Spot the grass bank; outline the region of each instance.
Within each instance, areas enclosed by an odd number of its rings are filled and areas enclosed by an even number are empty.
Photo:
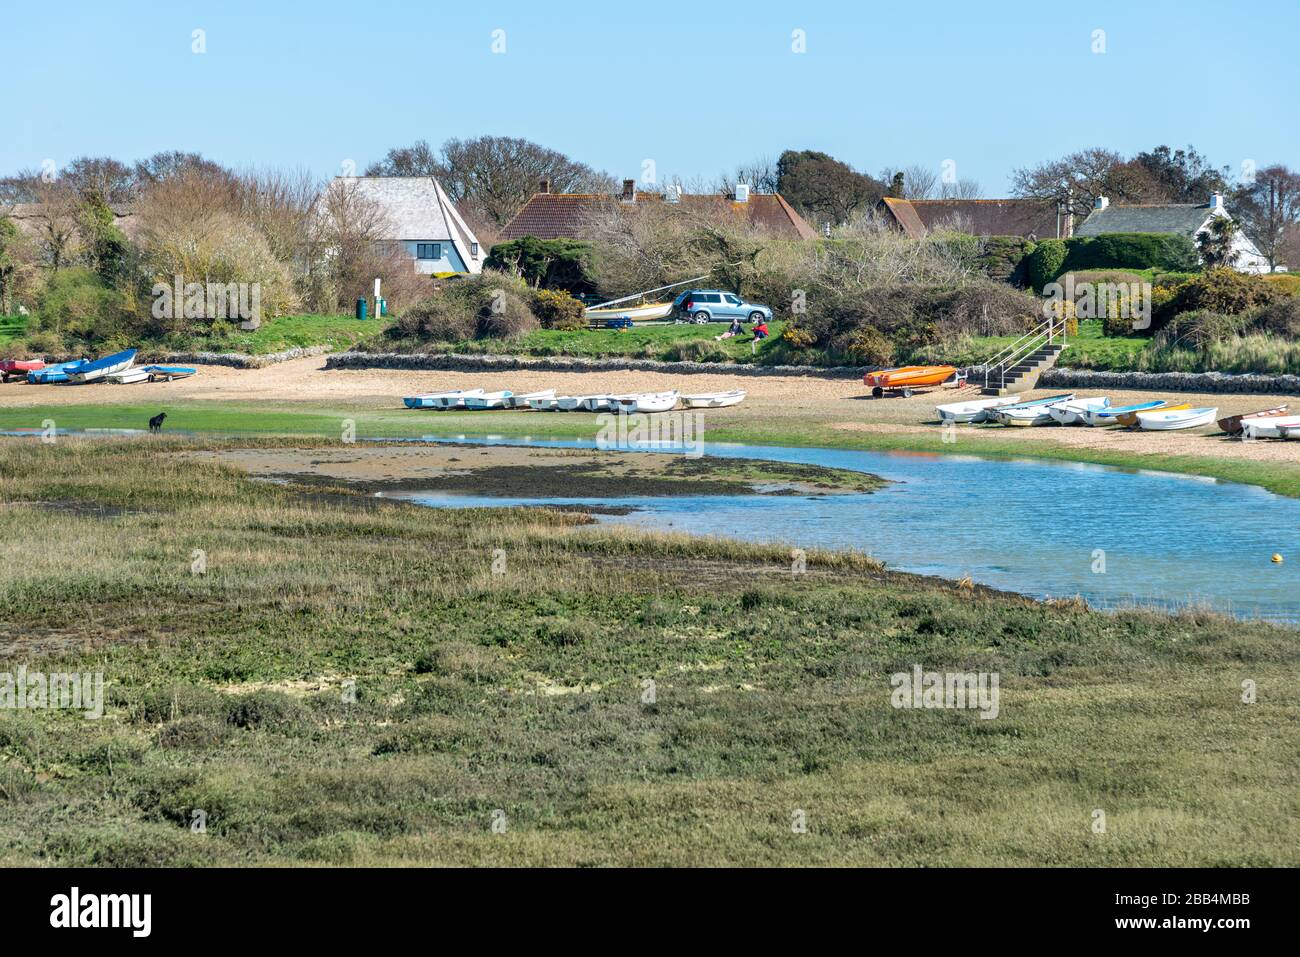
[[[103,672],[108,705],[101,721],[59,711],[11,711],[0,723],[0,864],[121,866],[265,864],[1293,866],[1300,863],[1293,752],[1300,659],[1294,632],[1205,615],[1101,614],[888,574],[862,555],[810,553],[807,574],[792,576],[787,549],[585,527],[582,517],[546,511],[434,510],[248,481],[228,467],[174,456],[190,443],[167,439],[43,444],[0,438],[0,667]],[[891,674],[925,669],[1000,673],[999,715],[986,721],[977,710],[900,710],[890,706]],[[1241,703],[1244,679],[1257,682],[1258,701]],[[1092,831],[1097,808],[1106,814],[1105,834]],[[791,828],[800,811],[808,833]]]
[[[0,408],[0,429],[40,429],[46,419],[63,429],[142,429],[161,408],[168,412],[167,427],[176,431],[241,435],[291,435],[338,438],[350,424],[358,437],[401,438],[489,434],[510,437],[595,439],[600,427],[596,416],[588,413],[547,414],[530,412],[448,413],[343,408],[322,410],[318,404],[260,404],[164,401],[154,405],[100,405]],[[961,427],[957,442],[949,444],[939,426],[911,431],[852,431],[835,427],[834,418],[791,414],[784,417],[754,418],[742,410],[716,410],[706,414],[704,440],[759,445],[974,455],[1001,458],[1035,458],[1200,475],[1258,486],[1279,494],[1300,498],[1300,470],[1294,464],[1248,460],[1233,454],[1236,445],[1227,437],[1203,436],[1205,454],[1156,456],[1124,449],[1122,435],[1116,435],[1116,449],[1082,448],[1032,440],[1024,432],[993,426]]]

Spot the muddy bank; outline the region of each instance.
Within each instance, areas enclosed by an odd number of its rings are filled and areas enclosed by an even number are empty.
[[[646,453],[442,444],[425,447],[360,447],[336,450],[279,448],[178,453],[182,456],[219,461],[237,467],[256,478],[285,480],[301,484],[340,485],[369,493],[424,492],[472,494],[508,498],[602,498],[616,501],[623,498],[692,495],[791,495],[810,496],[872,492],[886,481],[872,474],[799,464],[740,459],[689,458],[684,456]]]

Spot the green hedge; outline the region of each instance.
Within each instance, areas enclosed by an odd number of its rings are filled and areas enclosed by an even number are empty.
[[[1026,276],[1031,287],[1040,291],[1061,273],[1068,254],[1067,241],[1056,239],[1047,239],[1039,242],[1027,257],[1025,266]]]
[[[1181,235],[1158,233],[1135,233],[1131,234],[1105,234],[1094,237],[1076,237],[1066,241],[1067,253],[1063,268],[1064,272],[1088,269],[1142,269],[1153,268],[1174,271],[1195,271],[1199,264],[1199,257],[1191,240]]]
[[[589,243],[568,239],[544,240],[530,236],[492,246],[484,267],[505,272],[517,270],[530,285],[550,289],[559,289],[572,293],[594,292],[596,288],[591,272],[593,250]]]

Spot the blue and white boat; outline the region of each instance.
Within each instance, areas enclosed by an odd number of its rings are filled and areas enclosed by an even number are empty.
[[[43,384],[67,382],[71,373],[88,364],[90,360],[82,359],[49,365],[42,369],[28,372],[27,381],[32,384]]]
[[[84,383],[100,379],[107,375],[125,370],[131,366],[137,353],[138,349],[128,349],[87,363],[74,370],[69,371],[68,380],[72,382]]]
[[[469,390],[450,390],[420,394],[403,398],[404,405],[408,408],[414,409],[433,408],[445,409],[460,405],[467,396],[484,394],[485,390],[480,388]]]
[[[1083,421],[1082,417],[1084,413],[1094,410],[1102,410],[1110,406],[1110,397],[1102,396],[1068,401],[1049,407],[1049,413],[1054,420],[1063,425],[1079,424]]]
[[[1118,407],[1112,406],[1106,406],[1082,411],[1079,416],[1083,423],[1091,427],[1115,425],[1119,416],[1152,410],[1169,405],[1165,400],[1156,400],[1143,403]]]
[[[995,408],[989,414],[1003,425],[1028,426],[1045,424],[1053,420],[1049,408],[1062,403],[1072,401],[1075,397],[1073,393],[1057,395]]]

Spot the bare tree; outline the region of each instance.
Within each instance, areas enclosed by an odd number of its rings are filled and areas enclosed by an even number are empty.
[[[5,181],[5,192],[11,205],[27,204],[25,219],[34,232],[40,258],[54,272],[72,263],[77,254],[80,198],[71,182],[55,175],[28,169],[21,171]]]
[[[1268,260],[1271,271],[1287,261],[1284,251],[1288,237],[1300,223],[1300,175],[1280,163],[1258,171],[1253,181],[1233,193],[1233,213],[1245,232]]]
[[[1097,198],[1104,196],[1121,199],[1130,198],[1114,174],[1124,161],[1117,152],[1099,147],[1078,151],[1058,160],[1014,171],[1012,179],[1014,196],[1063,204],[1080,219],[1086,217],[1094,207]]]

